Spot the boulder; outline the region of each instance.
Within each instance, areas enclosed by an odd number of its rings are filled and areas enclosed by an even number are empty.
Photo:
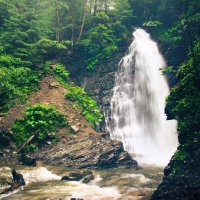
[[[11,152],[10,149],[4,149],[3,152],[9,154]]]
[[[124,150],[122,142],[112,140],[108,138],[104,138],[99,135],[92,135],[94,136],[77,137],[69,141],[64,143],[60,142],[55,145],[51,146],[48,145],[38,151],[30,154],[30,155],[38,160],[41,160],[44,164],[57,165],[61,165],[65,167],[71,168],[82,169],[95,169],[118,168],[132,168],[137,169],[138,165],[136,161],[131,157],[129,153]]]
[[[0,175],[0,189],[2,187],[6,187],[8,184],[9,179],[4,177],[1,177]]]
[[[19,159],[20,163],[21,161],[23,165],[26,165],[31,166],[36,165],[36,159],[35,158],[25,154],[22,154]]]
[[[3,117],[7,115],[7,113],[0,113],[0,117]]]
[[[60,87],[59,86],[59,83],[57,82],[53,82],[49,84],[49,88],[51,89]]]
[[[2,192],[0,194],[7,194],[14,191],[15,190],[19,188],[20,188],[20,187],[25,185],[25,181],[22,174],[17,173],[15,170],[12,170],[12,174],[13,178],[11,183],[8,183],[11,185],[8,187]]]
[[[72,125],[71,128],[75,134],[76,133],[79,131],[79,127],[78,127],[74,125]]]
[[[71,198],[71,200],[83,200],[85,199],[77,198]]]
[[[94,176],[91,170],[76,170],[78,171],[70,172],[69,174],[62,177],[61,181],[80,181],[82,178],[84,183],[88,183],[92,180],[94,180]]]
[[[200,164],[199,159],[200,151],[197,146],[197,148],[191,152],[190,156],[189,156],[184,159],[177,159],[175,155],[171,158],[170,162],[164,171],[164,177],[162,182],[158,187],[153,194],[150,199],[153,200],[165,200],[167,199],[172,200],[170,199],[177,200],[198,200],[200,196]],[[185,150],[183,146],[180,145],[178,148],[179,151]]]
[[[94,175],[92,174],[88,175],[83,178],[83,183],[85,183],[86,184],[95,179]]]
[[[0,193],[1,194],[7,194],[21,187],[22,186],[18,183],[12,183],[12,185],[4,190],[4,191]]]

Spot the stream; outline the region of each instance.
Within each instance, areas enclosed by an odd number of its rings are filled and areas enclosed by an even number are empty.
[[[73,181],[70,182],[66,181],[60,181],[61,177],[70,170],[63,167],[42,166],[40,167],[29,167],[19,166],[14,168],[23,175],[27,185],[23,187],[22,190],[16,190],[12,193],[4,195],[0,195],[0,199],[5,200],[69,200],[72,198],[77,198],[87,200],[137,200],[141,199],[143,200],[147,200],[158,185],[161,181],[163,176],[163,168],[158,167],[154,166],[143,166],[143,169],[136,170],[130,169],[118,169],[96,170],[92,170],[96,179],[87,184],[85,184],[80,181],[79,182]],[[2,167],[0,170],[0,178],[4,177],[11,181],[11,168],[7,167]],[[1,186],[0,191],[1,193],[5,188]]]

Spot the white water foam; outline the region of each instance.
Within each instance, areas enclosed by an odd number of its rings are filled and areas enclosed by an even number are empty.
[[[167,121],[164,111],[166,98],[169,94],[169,88],[165,77],[161,75],[161,69],[165,68],[166,64],[160,52],[159,52],[157,44],[151,39],[149,34],[142,29],[136,29],[133,34],[134,39],[129,48],[128,54],[123,57],[120,62],[118,71],[116,74],[116,84],[111,102],[111,115],[107,119],[107,128],[111,135],[112,139],[116,139],[122,141],[126,150],[133,155],[134,158],[141,164],[147,164],[166,165],[175,151],[178,145],[176,126],[176,121],[174,120]]]
[[[24,179],[26,180],[26,184],[32,183],[35,182],[45,182],[55,180],[61,180],[61,176],[59,176],[53,173],[44,167],[37,167],[30,170],[21,170],[20,173],[23,174]]]

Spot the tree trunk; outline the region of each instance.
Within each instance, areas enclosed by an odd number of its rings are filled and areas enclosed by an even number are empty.
[[[104,8],[106,12],[109,10],[108,0],[104,0]]]
[[[18,153],[27,145],[31,142],[36,135],[38,133],[36,133],[30,137],[22,146],[17,152]]]
[[[74,16],[75,18],[74,13],[74,8],[73,10],[72,13],[73,11],[72,16],[72,31],[71,35],[72,33],[71,38],[71,46],[73,50],[74,42],[74,25],[75,21]]]
[[[94,16],[96,16],[98,3],[98,0],[95,0],[94,5]]]
[[[59,10],[57,1],[55,1],[56,6],[55,4],[56,8],[56,24],[57,28],[56,33],[56,40],[59,41],[60,41],[60,23],[59,14]]]
[[[77,42],[78,44],[80,40],[82,35],[85,22],[86,12],[86,6],[87,0],[85,0],[84,3],[83,12],[83,16],[81,25],[79,35]]]

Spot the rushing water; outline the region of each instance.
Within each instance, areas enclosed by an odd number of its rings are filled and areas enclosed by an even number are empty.
[[[161,70],[167,65],[159,51],[156,43],[151,39],[149,34],[142,29],[136,29],[133,34],[134,39],[128,50],[128,54],[123,57],[120,62],[118,71],[116,74],[116,84],[111,102],[111,114],[107,122],[107,126],[112,138],[122,141],[126,150],[134,156],[139,163],[163,165],[166,165],[175,151],[178,144],[176,133],[176,121],[174,120],[167,121],[164,111],[166,97],[169,95],[169,88],[165,77],[161,75]]]
[[[44,166],[42,167],[17,167],[17,171],[23,174],[26,182],[26,186],[24,186],[23,190],[17,190],[7,195],[0,195],[0,200],[65,200],[69,200],[73,197],[76,198],[80,198],[86,200],[137,200],[141,199],[143,200],[147,200],[151,194],[155,189],[160,182],[163,176],[161,168],[153,167],[146,167],[143,169],[137,170],[114,169],[99,171],[93,171],[95,176],[95,180],[87,184],[82,183],[81,181],[77,182],[66,182],[60,181],[61,177],[69,171],[67,169],[60,167],[56,167]],[[0,168],[0,177],[6,177],[11,181],[11,168],[7,167],[2,167],[4,168]],[[0,191],[4,189],[5,188],[0,188]]]

